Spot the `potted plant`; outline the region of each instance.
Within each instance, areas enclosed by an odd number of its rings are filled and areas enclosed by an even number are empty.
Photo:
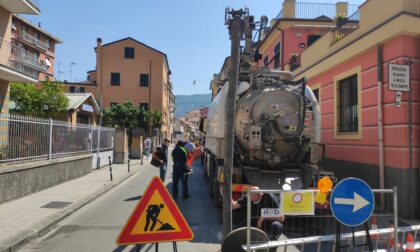
[[[291,65],[295,63],[296,63],[297,59],[299,55],[300,54],[298,54],[294,52],[292,52],[289,57],[289,64]]]
[[[341,27],[347,22],[347,18],[345,14],[341,13],[338,13],[337,16],[335,16],[333,20],[337,27]]]

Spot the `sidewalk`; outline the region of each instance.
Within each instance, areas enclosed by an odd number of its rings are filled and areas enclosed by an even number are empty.
[[[50,188],[24,197],[10,202],[5,203],[0,205],[0,252],[8,252],[17,250],[22,245],[32,239],[46,232],[57,223],[72,213],[130,177],[141,171],[144,166],[150,166],[149,161],[145,160],[143,165],[140,165],[140,160],[131,160],[130,172],[129,173],[127,164],[112,164],[113,178],[113,182],[110,181],[109,165],[104,167],[80,178],[72,180]],[[45,205],[50,204],[54,208],[46,208]],[[58,203],[51,203],[53,201]]]

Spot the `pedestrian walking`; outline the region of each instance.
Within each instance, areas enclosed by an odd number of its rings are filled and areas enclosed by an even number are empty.
[[[160,162],[159,169],[160,174],[160,178],[164,183],[166,176],[167,167],[168,155],[168,149],[170,141],[168,138],[164,138],[162,145],[160,146],[155,150],[154,150],[152,154],[154,159],[158,160]]]
[[[149,158],[151,149],[151,144],[152,142],[150,138],[148,136],[144,141],[144,146],[146,153],[147,160]]]
[[[178,141],[173,151],[172,150],[173,166],[173,182],[172,189],[173,199],[177,198],[178,194],[178,186],[179,180],[181,180],[182,186],[182,190],[183,198],[187,198],[189,197],[188,190],[188,185],[186,179],[185,181],[185,176],[187,172],[187,155],[188,151],[184,148],[185,142],[181,141]]]

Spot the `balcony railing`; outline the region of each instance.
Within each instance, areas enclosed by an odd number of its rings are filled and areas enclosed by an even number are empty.
[[[47,67],[39,62],[38,58],[24,50],[0,38],[0,65],[4,65],[9,67],[17,71],[27,75],[33,78],[38,79],[39,71],[46,71]]]
[[[349,17],[344,19],[339,25],[337,22],[337,27],[335,27],[332,31],[331,45],[342,39],[349,34],[358,28],[359,26],[358,17],[359,19],[359,11],[358,11]]]
[[[50,45],[46,42],[42,41],[34,36],[29,34],[25,32],[22,32],[20,36],[20,38],[44,50],[48,50],[50,47]]]
[[[336,4],[322,3],[297,2],[295,4],[295,9],[294,18],[299,19],[315,19],[324,16],[333,19],[337,15]],[[358,5],[352,4],[348,4],[346,16],[349,16],[358,11]],[[283,8],[276,17],[276,19],[285,18]]]

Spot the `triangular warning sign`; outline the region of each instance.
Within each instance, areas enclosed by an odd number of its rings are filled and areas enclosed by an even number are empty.
[[[124,245],[150,243],[192,240],[194,236],[191,230],[177,206],[159,177],[154,177],[149,184],[141,199],[136,206],[124,227],[118,237],[116,243],[119,245]]]

